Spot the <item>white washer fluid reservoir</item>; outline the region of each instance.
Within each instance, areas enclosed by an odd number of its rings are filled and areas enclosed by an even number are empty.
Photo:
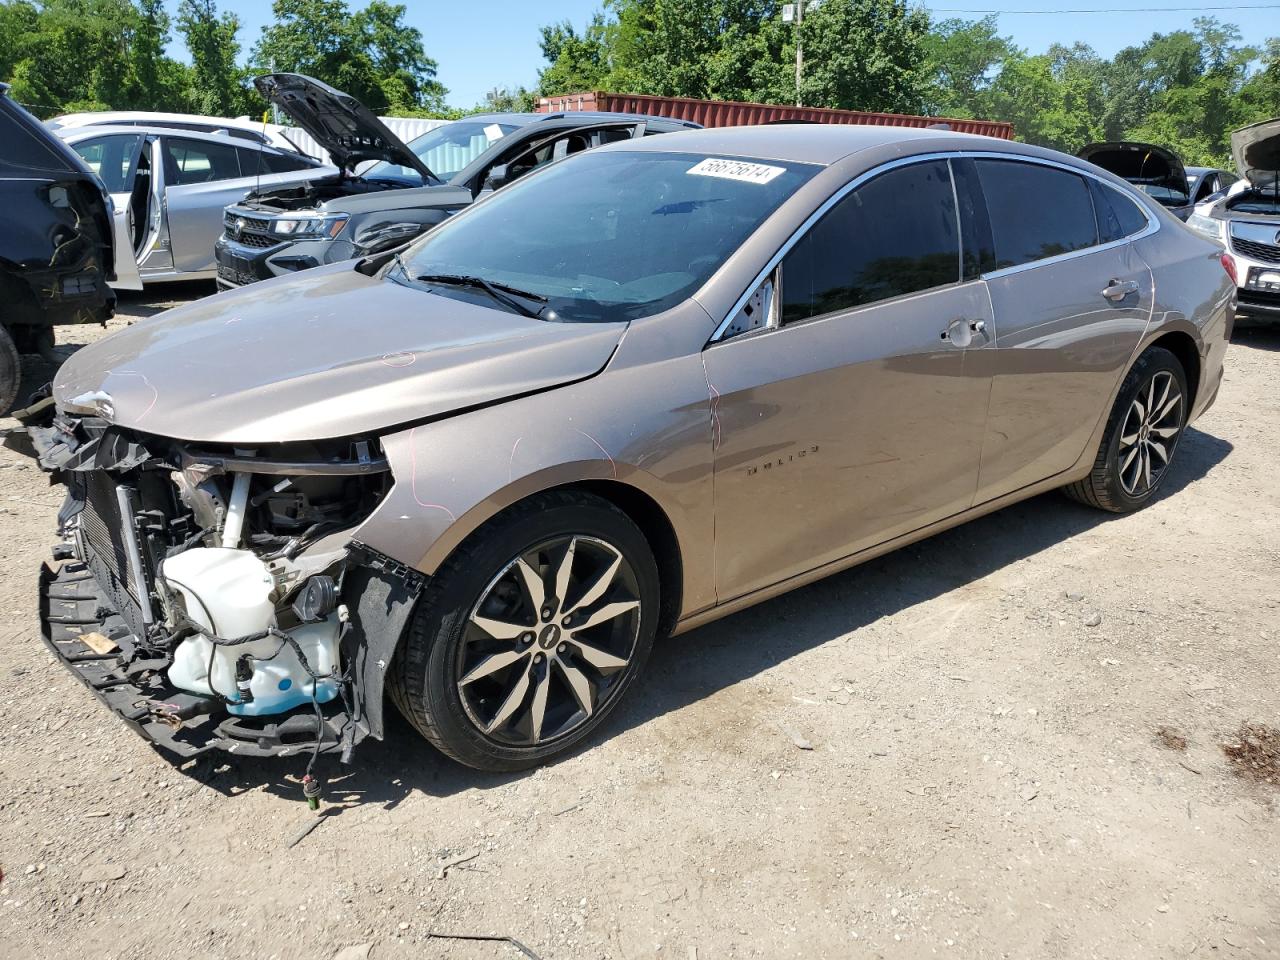
[[[274,606],[270,599],[275,581],[265,564],[248,550],[224,548],[192,548],[162,562],[159,576],[183,599],[189,620],[220,638],[234,638],[262,632],[274,623]],[[167,675],[177,688],[204,695],[215,693],[230,701],[240,700],[236,671],[237,660],[247,655],[253,670],[250,688],[252,700],[228,704],[229,711],[240,716],[279,713],[310,701],[313,683],[290,645],[272,636],[233,646],[214,644],[201,633],[183,640],[174,652],[174,661]],[[339,625],[336,613],[327,620],[289,631],[303,650],[314,674],[327,674],[336,662]],[[316,699],[324,703],[338,694],[336,681],[322,681],[316,688]]]

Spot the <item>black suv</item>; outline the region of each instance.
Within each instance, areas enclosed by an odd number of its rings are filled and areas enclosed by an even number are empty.
[[[253,193],[225,211],[224,232],[215,245],[220,287],[234,287],[312,267],[380,252],[402,245],[484,195],[555,159],[614,141],[699,127],[693,122],[619,113],[504,113],[476,115],[435,128],[405,145],[358,100],[315,79],[297,74],[275,74],[257,78],[257,89],[328,150],[341,174],[296,186]]]
[[[19,352],[47,352],[53,346],[53,325],[105,321],[113,314],[115,296],[106,283],[113,278],[113,206],[103,184],[79,156],[7,95],[8,85],[0,84],[0,202],[4,225],[0,232],[0,415],[8,411],[18,392],[21,374]]]

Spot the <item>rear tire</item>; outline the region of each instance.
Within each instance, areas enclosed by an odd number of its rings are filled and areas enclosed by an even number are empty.
[[[388,691],[400,711],[429,742],[454,760],[477,769],[508,772],[534,766],[573,749],[605,722],[645,664],[656,633],[660,595],[657,565],[645,537],[627,515],[607,501],[592,495],[565,491],[538,494],[494,518],[472,535],[434,575],[414,614],[405,642],[389,673]]]
[[[21,380],[21,363],[19,354],[9,331],[0,325],[0,415],[5,415],[10,411],[19,391]]]
[[[1116,513],[1127,513],[1139,509],[1151,500],[1167,474],[1186,424],[1189,408],[1189,394],[1185,372],[1175,355],[1162,347],[1150,347],[1140,356],[1124,379],[1109,417],[1093,467],[1088,477],[1062,488],[1069,497],[1092,507]]]

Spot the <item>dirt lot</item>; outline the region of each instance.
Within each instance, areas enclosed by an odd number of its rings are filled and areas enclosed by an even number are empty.
[[[7,958],[265,957],[350,958],[519,958],[509,944],[428,939],[429,931],[508,934],[548,958],[912,957],[1125,958],[1280,957],[1280,789],[1236,776],[1223,748],[1245,722],[1280,724],[1280,328],[1238,331],[1218,405],[1187,434],[1161,500],[1137,515],[1110,519],[1051,494],[661,645],[632,701],[586,751],[531,775],[485,776],[445,762],[398,720],[345,771],[332,763],[328,816],[295,847],[286,846],[311,819],[297,786],[301,763],[220,760],[180,768],[129,732],[53,661],[37,639],[35,571],[49,549],[59,497],[36,470],[0,449],[0,956]],[[158,308],[157,301],[132,299],[113,326]],[[100,333],[64,330],[68,342]],[[476,854],[445,872],[439,862]]]

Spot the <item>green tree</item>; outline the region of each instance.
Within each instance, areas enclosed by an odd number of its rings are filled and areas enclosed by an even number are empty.
[[[1238,28],[1204,16],[1195,20],[1193,30],[1153,36],[1147,47],[1151,108],[1141,123],[1127,130],[1127,137],[1167,146],[1190,164],[1230,165],[1230,132],[1240,115],[1235,106],[1247,84],[1250,64],[1260,55],[1255,48],[1242,45]]]
[[[249,109],[252,99],[245,85],[245,78],[237,63],[240,47],[236,37],[241,25],[237,16],[229,12],[219,14],[214,0],[181,0],[178,9],[178,30],[184,38],[191,57],[187,103],[194,112],[218,116],[235,116]]]
[[[927,49],[924,41],[929,29],[929,17],[922,7],[909,6],[906,0],[825,0],[820,6],[806,13],[800,30],[805,66],[800,95],[804,104],[869,111],[918,112],[923,109],[928,75]]]
[[[537,104],[537,93],[520,86],[515,88],[505,87],[495,87],[486,92],[484,99],[471,112],[533,112]]]
[[[607,8],[617,20],[608,33],[610,40],[608,85],[628,92],[715,99],[748,100],[778,100],[789,96],[794,88],[783,60],[790,48],[789,30],[781,21],[781,4],[775,0],[607,0]]]
[[[590,91],[604,88],[610,71],[609,60],[609,29],[602,13],[597,12],[583,32],[579,34],[568,20],[541,28],[540,49],[548,64],[539,74],[538,92],[544,96],[574,92]]]
[[[1046,54],[1031,56],[1024,51],[1018,51],[1007,58],[990,91],[991,118],[1012,122],[1019,137],[1026,141],[1073,153],[1086,143],[1097,139],[1098,128],[1095,119],[1089,114],[1087,97],[1055,73],[1053,58]]]
[[[163,0],[137,0],[138,19],[128,44],[128,73],[122,102],[116,105],[123,108],[169,111],[185,110],[185,93],[188,85],[187,68],[164,53],[170,38],[170,19],[164,7]]]
[[[405,6],[377,0],[353,14],[344,0],[273,0],[274,22],[265,27],[252,55],[252,62],[263,70],[307,73],[352,95],[375,112],[427,112],[443,110],[446,90],[436,79],[437,65],[424,51],[420,32],[404,24]]]
[[[978,21],[950,19],[936,23],[923,40],[926,60],[925,68],[928,79],[925,94],[925,111],[931,115],[957,117],[985,117],[989,111],[988,96],[990,88],[1004,61],[1016,50],[1010,38],[1000,36],[997,30],[997,17],[990,15]]]

